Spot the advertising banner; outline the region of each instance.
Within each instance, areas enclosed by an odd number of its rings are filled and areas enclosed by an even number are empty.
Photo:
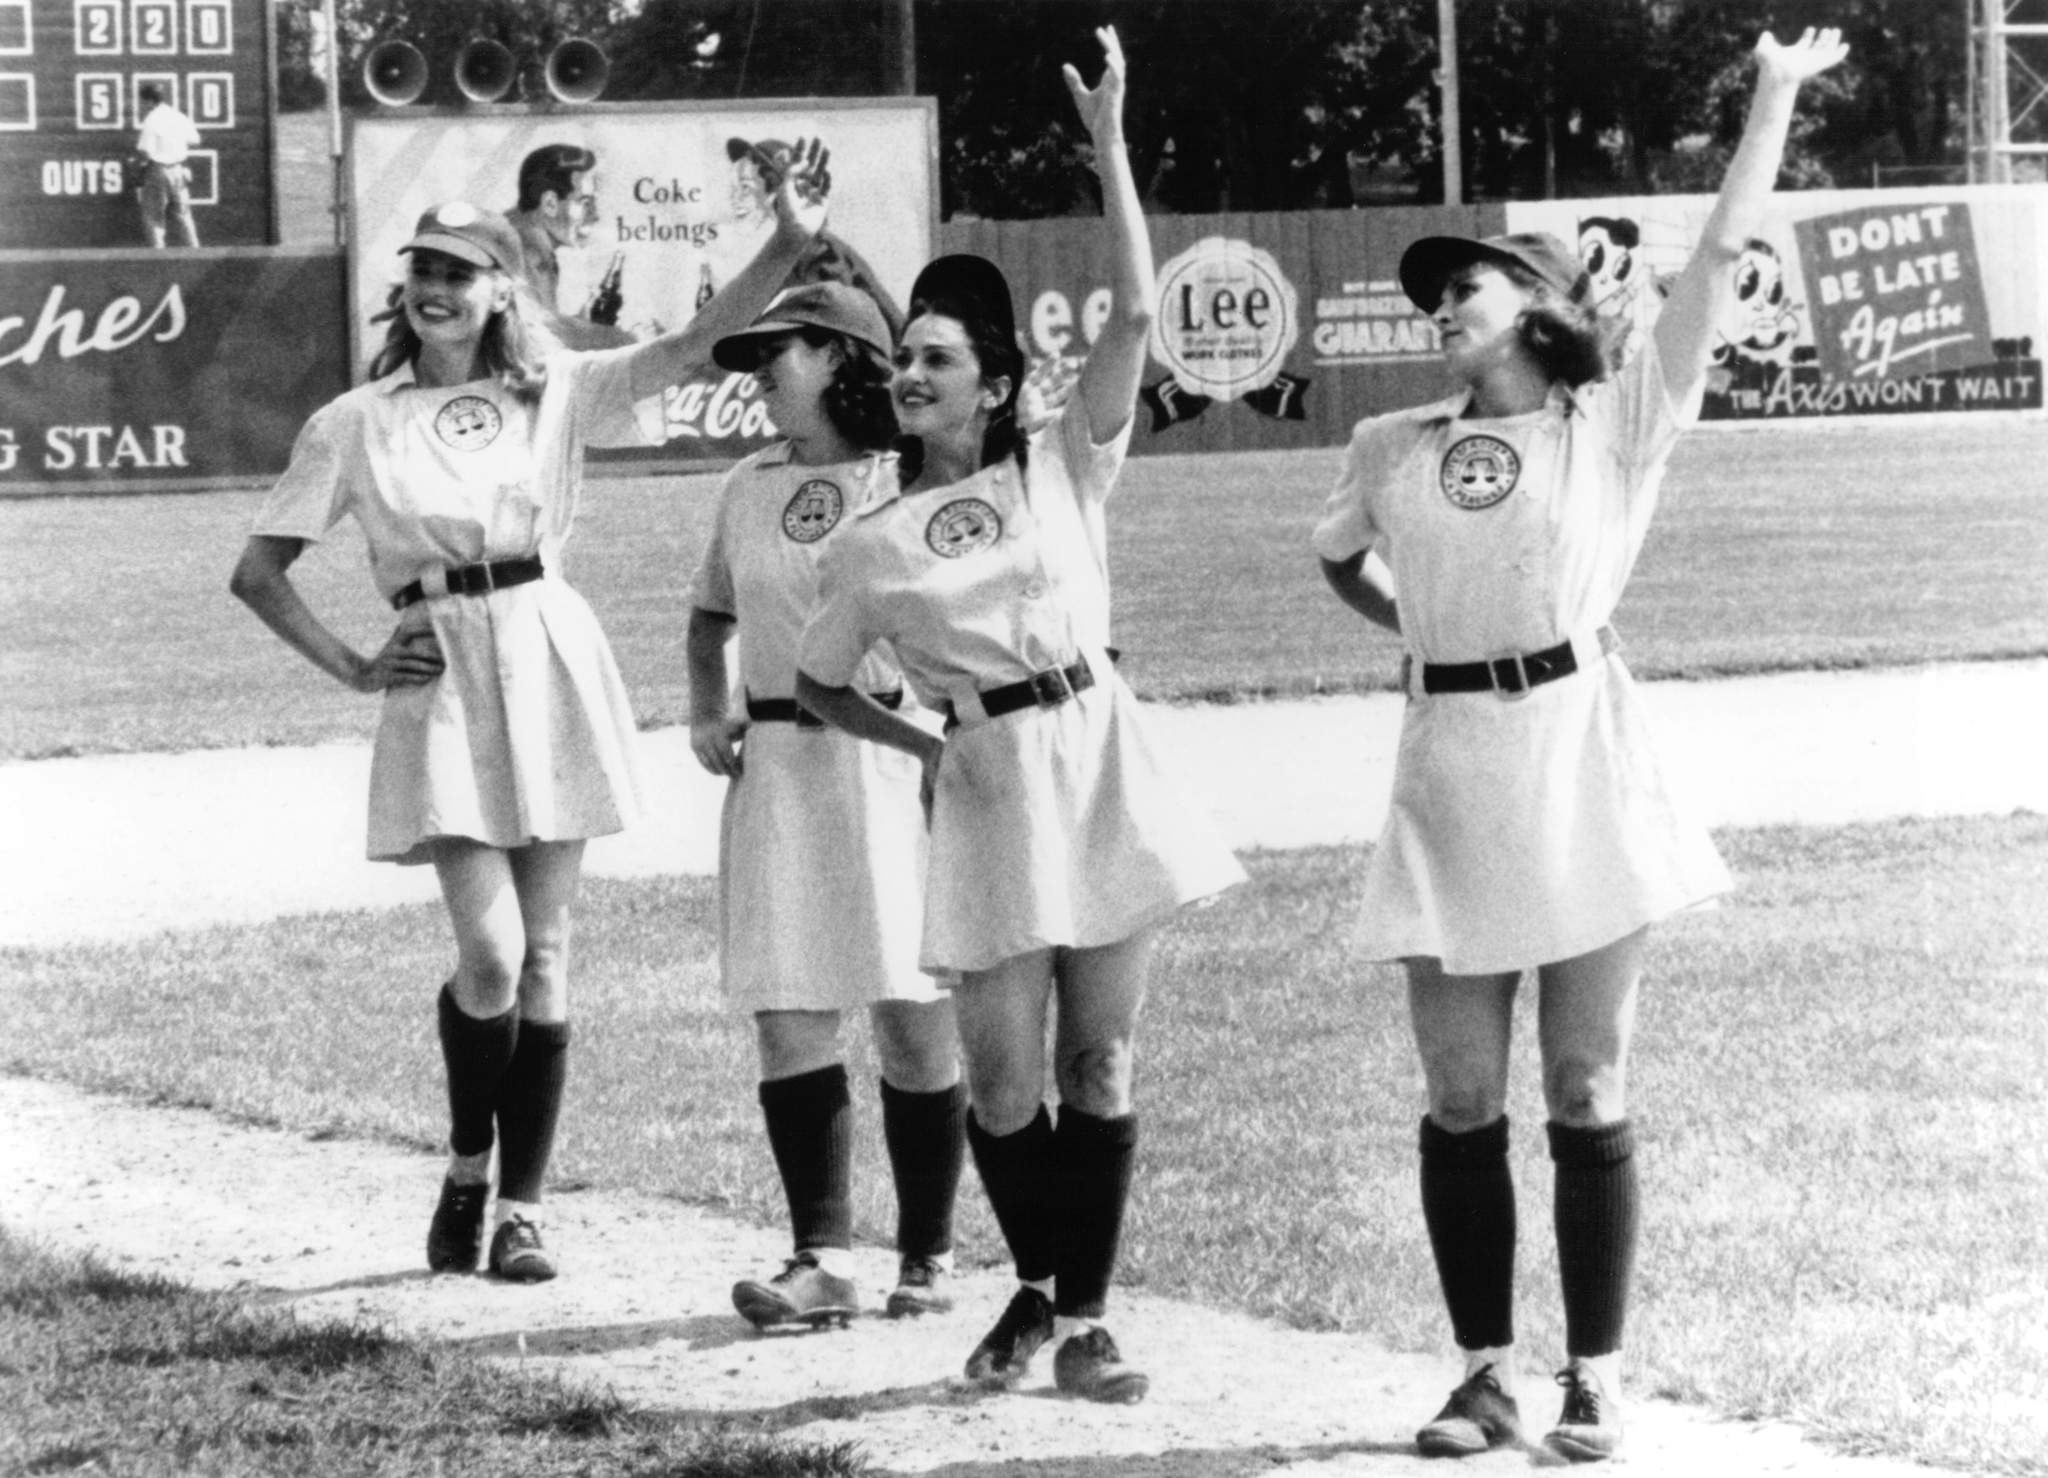
[[[428,208],[456,200],[512,213],[523,161],[548,145],[578,145],[598,160],[579,187],[590,198],[571,240],[547,239],[556,267],[534,285],[565,320],[557,327],[573,348],[643,339],[680,327],[757,252],[774,227],[761,162],[779,159],[800,140],[820,139],[830,151],[831,202],[826,246],[803,271],[862,274],[900,304],[932,248],[937,210],[935,106],[931,100],[903,98],[487,109],[456,112],[410,109],[352,118],[348,144],[352,361],[360,375],[383,330],[372,323],[404,270],[397,252]],[[669,440],[660,461],[731,460],[764,445],[770,429],[749,377],[708,368],[704,375],[667,395]],[[646,460],[657,454],[600,452],[594,460]]]
[[[346,347],[342,337],[343,263],[336,251],[254,248],[172,253],[145,249],[57,254],[0,253],[0,495],[183,490],[263,482],[282,472],[298,430],[313,411],[347,387]]]
[[[1962,411],[2039,410],[2042,406],[2040,263],[2044,241],[2038,188],[1950,187],[1938,189],[1781,193],[1773,198],[1762,229],[1733,267],[1736,306],[1720,331],[1701,418],[1742,421]],[[1627,318],[1637,335],[1654,322],[1662,284],[1682,270],[1713,201],[1689,197],[1509,203],[1508,230],[1548,230],[1578,244],[1604,312]]]
[[[0,0],[0,202],[0,249],[146,246],[138,192],[143,182],[135,147],[148,105],[141,91],[151,84],[196,127],[200,142],[186,157],[194,222],[202,247],[258,245],[277,240],[271,170],[272,88],[270,6],[263,0]]]
[[[1417,236],[1439,233],[1484,233],[1501,229],[1498,206],[1148,217],[1156,268],[1155,320],[1134,452],[1188,452],[1341,445],[1358,419],[1445,393],[1434,327],[1406,298],[1395,279],[1400,253]],[[1109,268],[1099,220],[948,223],[942,249],[977,252],[998,261],[1009,277],[1033,359],[1083,357],[1110,310]]]

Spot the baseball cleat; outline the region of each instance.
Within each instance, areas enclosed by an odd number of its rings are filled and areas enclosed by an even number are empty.
[[[858,1310],[857,1292],[852,1280],[824,1271],[812,1252],[804,1251],[788,1259],[781,1272],[767,1280],[744,1280],[734,1286],[732,1296],[735,1309],[758,1329],[786,1323],[805,1322],[815,1328],[835,1322],[845,1328]]]
[[[514,1215],[501,1223],[492,1237],[488,1260],[489,1272],[506,1281],[533,1283],[548,1281],[557,1276],[557,1266],[553,1257],[543,1245],[539,1228],[525,1217]]]
[[[1026,1376],[1033,1355],[1054,1333],[1054,1314],[1050,1300],[1034,1288],[1020,1287],[987,1335],[979,1342],[965,1365],[966,1380],[986,1390],[1013,1390]]]
[[[1083,1399],[1110,1404],[1135,1404],[1143,1400],[1149,1391],[1149,1377],[1125,1362],[1109,1332],[1098,1325],[1067,1338],[1056,1350],[1053,1363],[1055,1383],[1060,1392]]]
[[[1557,1382],[1565,1388],[1565,1398],[1558,1426],[1545,1436],[1545,1445],[1553,1452],[1573,1462],[1601,1461],[1615,1456],[1621,1444],[1622,1424],[1617,1403],[1605,1392],[1597,1375],[1588,1367],[1576,1363],[1557,1375]]]
[[[1495,1447],[1521,1444],[1522,1438],[1517,1401],[1502,1391],[1492,1365],[1488,1364],[1473,1372],[1454,1390],[1441,1412],[1415,1434],[1418,1451],[1428,1457],[1458,1457],[1476,1455]]]
[[[478,1267],[482,1254],[484,1215],[491,1187],[487,1184],[464,1185],[444,1179],[428,1233],[426,1252],[428,1268],[434,1272],[472,1272]]]
[[[890,1317],[900,1318],[950,1312],[955,1302],[950,1290],[951,1276],[945,1267],[932,1258],[907,1255],[901,1259],[898,1284],[888,1297],[886,1311]]]

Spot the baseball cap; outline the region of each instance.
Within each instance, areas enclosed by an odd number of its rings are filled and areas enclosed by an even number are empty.
[[[1590,280],[1577,253],[1558,237],[1548,232],[1523,232],[1478,238],[1439,236],[1421,238],[1405,249],[1399,267],[1399,279],[1406,294],[1423,313],[1435,313],[1450,275],[1477,262],[1519,266],[1573,301],[1581,300],[1590,289]]]
[[[725,146],[728,159],[734,162],[750,157],[765,170],[778,171],[786,164],[792,152],[789,144],[776,139],[768,138],[753,142],[737,137],[729,137]]]
[[[965,300],[974,304],[991,319],[1005,339],[1015,339],[1015,320],[1008,281],[993,261],[967,252],[938,256],[918,274],[910,293],[913,314],[919,302],[943,299]]]
[[[523,269],[523,254],[517,232],[503,215],[459,200],[430,208],[419,218],[413,238],[397,250],[402,254],[423,250],[440,252],[476,266],[518,272]]]
[[[787,289],[774,300],[755,323],[745,329],[722,337],[712,346],[712,358],[720,368],[750,373],[759,364],[761,351],[773,337],[811,326],[839,333],[869,345],[887,357],[894,343],[886,320],[872,297],[867,292],[838,281],[819,281]]]

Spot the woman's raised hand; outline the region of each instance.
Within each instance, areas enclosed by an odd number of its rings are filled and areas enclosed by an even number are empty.
[[[778,222],[783,229],[799,232],[807,239],[814,238],[824,229],[831,182],[828,151],[817,138],[797,140],[779,180],[774,183],[773,203]]]
[[[1836,65],[1846,57],[1849,49],[1838,28],[1807,28],[1798,40],[1788,45],[1781,45],[1768,30],[1761,35],[1755,48],[1762,77],[1794,86]]]
[[[1105,53],[1105,68],[1100,82],[1092,90],[1084,84],[1078,71],[1071,63],[1063,66],[1063,76],[1078,112],[1098,148],[1122,142],[1122,116],[1126,79],[1126,63],[1121,43],[1113,26],[1104,26],[1095,32]]]

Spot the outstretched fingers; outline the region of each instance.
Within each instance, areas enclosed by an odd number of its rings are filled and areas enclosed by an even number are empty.
[[[1838,28],[1806,28],[1797,40],[1789,44],[1780,44],[1768,30],[1757,41],[1756,52],[1761,66],[1781,79],[1795,82],[1804,80],[1837,65],[1847,56],[1849,49]]]

